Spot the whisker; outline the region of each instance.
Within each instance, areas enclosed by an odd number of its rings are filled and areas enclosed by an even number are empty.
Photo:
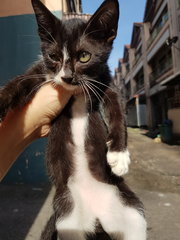
[[[84,96],[85,100],[86,104],[87,103],[87,99],[86,94],[83,83],[84,82],[80,81],[80,85],[83,91]]]
[[[103,101],[104,101],[102,97],[100,95],[93,87],[94,86],[89,85],[89,82],[86,82],[86,86],[91,90],[100,102]]]
[[[90,85],[91,89],[99,101],[102,102],[100,101],[104,102],[104,100],[100,94],[95,90],[97,89],[94,89],[94,86],[88,82],[88,85]]]
[[[89,81],[95,82],[101,85],[106,87],[111,90],[114,91],[113,88],[112,88],[107,85],[103,83],[90,78],[87,78],[88,82]]]
[[[45,78],[46,76],[46,74],[41,74],[43,75],[36,75],[22,76],[17,77],[19,81],[18,83],[20,84],[22,82],[29,79],[34,79]]]
[[[42,86],[46,85],[48,83],[52,82],[52,79],[48,79],[50,80],[46,80],[46,81],[39,84],[34,87],[29,94],[30,95],[34,92],[38,92]]]
[[[92,101],[89,91],[88,87],[86,86],[86,82],[84,82],[84,87],[88,95],[90,103],[91,111],[92,113]]]
[[[105,95],[111,104],[112,104],[112,102],[108,95],[97,86],[91,82],[92,83],[89,82],[92,86],[98,89],[98,90],[104,94],[104,97]],[[103,102],[104,102],[104,101],[103,100]]]
[[[42,40],[45,40],[52,44],[56,44],[55,45],[58,43],[50,40],[51,39],[45,38],[43,35]]]
[[[26,79],[37,77],[37,78],[40,77],[44,77],[48,75],[46,74],[36,74],[32,75],[26,75],[28,76],[24,75],[22,77],[20,76],[17,78],[22,79],[20,78],[25,79],[28,78]]]

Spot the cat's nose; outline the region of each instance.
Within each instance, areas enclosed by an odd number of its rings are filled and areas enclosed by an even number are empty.
[[[61,77],[62,80],[67,83],[70,84],[72,83],[73,79],[72,77]]]

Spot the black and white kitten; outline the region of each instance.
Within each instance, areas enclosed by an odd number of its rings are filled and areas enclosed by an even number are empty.
[[[24,105],[30,100],[40,86],[47,82],[52,82],[76,92],[64,109],[54,122],[50,133],[46,160],[49,176],[56,189],[56,193],[53,201],[54,213],[41,236],[41,240],[77,240],[96,239],[103,240],[107,239],[124,240],[146,240],[146,222],[144,218],[142,204],[131,190],[125,185],[124,181],[120,176],[127,172],[130,160],[127,148],[127,137],[123,114],[118,103],[117,94],[110,89],[111,77],[107,62],[112,46],[113,41],[116,37],[119,14],[118,0],[105,0],[88,22],[77,19],[62,21],[58,19],[38,0],[31,0],[36,16],[41,43],[43,58],[24,75],[16,78],[0,90],[0,118],[4,118],[7,112],[15,107]],[[107,124],[102,121],[104,114]]]

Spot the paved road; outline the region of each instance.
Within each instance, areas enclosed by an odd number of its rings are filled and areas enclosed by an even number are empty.
[[[180,146],[172,146],[161,143],[156,143],[151,139],[145,136],[145,131],[137,129],[128,129],[129,137],[129,148],[131,155],[132,161],[129,174],[125,178],[130,186],[138,195],[143,202],[145,207],[146,216],[148,224],[148,240],[180,240]]]
[[[125,177],[128,183],[141,199],[145,205],[146,215],[148,223],[148,240],[180,240],[180,154],[180,146],[170,146],[161,143],[159,144],[143,135],[145,131],[140,131],[136,129],[129,129],[129,147],[131,154],[132,162],[129,174]],[[10,186],[0,185],[0,240],[38,240],[42,229],[51,213],[51,204],[54,193],[49,186],[40,186],[36,187],[19,185],[20,186]]]

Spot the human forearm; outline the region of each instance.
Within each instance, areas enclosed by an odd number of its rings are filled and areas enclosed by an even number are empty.
[[[15,111],[8,113],[8,114],[3,122],[0,126],[0,180],[3,180],[2,179],[8,170],[12,165],[21,152],[23,151],[25,147],[37,137],[37,133],[33,126],[31,126],[25,127],[23,122],[25,109],[21,110],[22,111],[16,110]]]

